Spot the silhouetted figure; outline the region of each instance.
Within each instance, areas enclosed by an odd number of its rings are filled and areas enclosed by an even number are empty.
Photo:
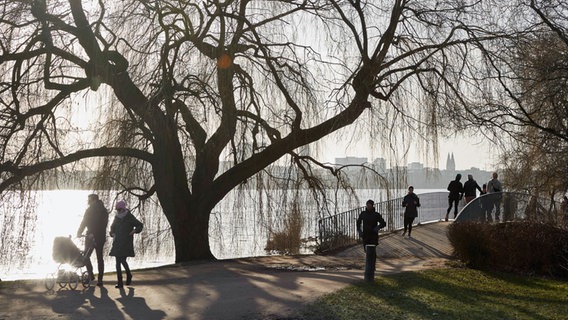
[[[104,264],[103,248],[106,241],[106,233],[108,222],[108,216],[109,214],[103,203],[99,198],[97,194],[88,194],[88,204],[89,206],[86,210],[77,232],[77,237],[80,237],[85,229],[87,230],[87,235],[85,241],[85,252],[90,252],[85,258],[85,265],[91,279],[94,280],[93,267],[90,258],[90,253],[93,252],[86,249],[94,247],[97,259],[98,273],[98,279],[97,286],[103,286]]]
[[[461,178],[461,174],[457,174],[455,179],[450,182],[447,188],[448,191],[450,192],[448,196],[448,207],[447,212],[445,217],[445,221],[448,221],[448,216],[453,206],[454,208],[454,219],[457,215],[458,211],[458,205],[463,195],[463,186],[461,182],[460,183]]]
[[[115,256],[116,261],[117,283],[116,288],[123,288],[123,280],[121,266],[124,267],[127,276],[126,285],[130,285],[132,280],[132,275],[127,261],[127,257],[134,257],[133,236],[136,233],[140,233],[143,228],[143,224],[133,216],[131,212],[127,208],[125,202],[121,200],[117,202],[115,207],[117,211],[113,222],[110,229],[110,235],[114,238],[110,254],[111,256]]]
[[[483,184],[482,189],[480,193],[480,198],[479,203],[481,208],[480,212],[481,212],[479,219],[481,222],[492,221],[491,216],[492,202],[488,195],[484,197],[482,196],[487,194],[487,184]]]
[[[404,231],[402,235],[404,237],[408,229],[408,238],[411,238],[412,227],[414,219],[418,216],[418,212],[417,208],[420,207],[420,201],[418,196],[413,192],[414,190],[413,186],[408,187],[408,194],[403,198],[402,207],[405,207],[404,218]]]
[[[366,202],[366,210],[361,212],[357,220],[357,228],[359,235],[363,240],[364,249],[366,254],[365,281],[374,281],[374,277],[376,260],[376,247],[378,244],[378,231],[386,226],[386,222],[379,213],[375,211],[373,199]]]
[[[498,179],[498,174],[495,172],[493,172],[491,180],[487,184],[488,192],[491,196],[493,207],[490,211],[494,208],[495,210],[495,220],[496,222],[500,221],[501,192],[503,191],[501,182]]]
[[[480,191],[481,193],[482,189],[481,188],[473,178],[472,174],[468,174],[468,180],[464,183],[463,188],[464,197],[465,201],[466,204],[476,198],[476,189]]]

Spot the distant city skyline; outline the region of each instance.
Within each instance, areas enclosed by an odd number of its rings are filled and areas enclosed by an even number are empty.
[[[434,169],[451,171],[478,170],[487,170],[479,166],[475,166],[473,165],[467,168],[457,166],[455,153],[447,153],[445,162],[438,167],[426,166],[424,162],[418,161],[409,161],[408,163],[389,166],[387,165],[388,161],[383,157],[372,158],[357,156],[334,157],[333,164],[338,165],[360,165],[365,163],[370,164],[374,164],[378,167],[386,169],[392,169],[395,167],[405,167],[411,170]]]
[[[386,160],[382,158],[369,159],[365,157],[358,157],[352,156],[335,158],[334,163],[337,166],[344,166],[365,164],[385,177],[389,182],[396,183],[397,179],[402,178],[405,183],[419,189],[445,189],[450,181],[455,179],[458,173],[462,175],[462,183],[467,180],[468,175],[472,175],[474,180],[476,180],[480,186],[489,181],[492,171],[484,170],[477,167],[473,167],[466,169],[460,169],[456,168],[455,155],[451,153],[446,156],[445,168],[438,168],[426,167],[422,162],[411,162],[406,165],[402,165],[391,167],[386,166]],[[366,173],[359,171],[354,167],[348,167],[346,170],[354,183],[366,180],[361,177]]]
[[[454,158],[456,170],[468,170],[472,168],[478,168],[482,170],[492,171],[501,166],[498,159],[500,149],[494,146],[486,139],[479,135],[467,137],[462,136],[450,138],[441,138],[438,144],[437,153],[437,157],[434,156],[432,147],[413,145],[408,146],[406,151],[399,150],[397,159],[392,159],[392,154],[383,150],[385,147],[378,144],[369,144],[367,139],[363,137],[359,139],[346,139],[347,134],[340,139],[330,137],[322,141],[321,149],[324,162],[334,163],[335,158],[356,157],[365,157],[371,161],[377,158],[386,158],[388,164],[394,166],[406,166],[411,163],[422,163],[426,167],[444,170],[448,154],[454,154]],[[397,149],[405,149],[401,147]]]

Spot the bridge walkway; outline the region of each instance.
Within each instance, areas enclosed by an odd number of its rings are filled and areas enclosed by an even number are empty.
[[[397,231],[380,236],[377,252],[378,259],[406,258],[413,257],[421,259],[440,258],[451,259],[453,249],[447,237],[447,229],[451,222],[442,222],[444,221],[413,226],[412,238],[402,237],[402,231]],[[338,257],[353,258],[360,258],[364,263],[365,257],[362,245],[358,244],[342,250],[334,255]]]

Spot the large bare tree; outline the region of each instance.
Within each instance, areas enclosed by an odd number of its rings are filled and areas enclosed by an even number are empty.
[[[478,45],[500,35],[486,32],[492,7],[484,2],[463,0],[325,1],[312,0],[260,1],[243,0],[169,1],[129,0],[117,1],[43,0],[2,1],[0,16],[0,66],[3,72],[0,87],[0,191],[22,188],[43,181],[42,174],[68,168],[97,170],[103,186],[130,190],[141,198],[156,195],[173,231],[177,261],[212,258],[208,236],[210,211],[233,189],[285,156],[307,174],[306,165],[319,163],[301,148],[353,123],[364,114],[373,114],[371,128],[384,127],[387,137],[397,123],[434,138],[449,112],[467,108],[468,79],[473,77]],[[117,179],[103,179],[112,173]]]

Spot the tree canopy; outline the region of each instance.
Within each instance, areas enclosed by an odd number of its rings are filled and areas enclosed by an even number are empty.
[[[383,144],[390,145],[399,131],[434,140],[444,130],[463,129],[463,119],[479,121],[479,96],[488,92],[471,85],[482,82],[479,73],[485,66],[479,63],[485,44],[513,31],[499,28],[494,5],[485,2],[456,0],[334,1],[313,0],[259,1],[246,0],[172,1],[125,0],[118,2],[69,0],[4,1],[0,18],[0,65],[3,71],[0,92],[0,191],[28,188],[41,183],[43,175],[63,170],[83,170],[99,172],[90,186],[95,190],[106,188],[126,190],[142,199],[156,195],[174,234],[177,262],[211,257],[208,236],[209,213],[229,192],[283,158],[294,165],[310,186],[315,186],[311,167],[334,169],[321,163],[308,147],[322,138],[365,118],[373,120],[361,128],[379,134]]]

